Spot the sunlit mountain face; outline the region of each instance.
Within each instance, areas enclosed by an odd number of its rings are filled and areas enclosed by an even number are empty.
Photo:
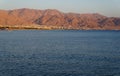
[[[0,10],[0,25],[34,25],[32,24],[41,25],[54,26],[58,27],[59,26],[69,28],[73,28],[90,29],[120,29],[120,18],[114,17],[110,17],[104,16],[100,14],[97,13],[89,14],[90,13],[86,14],[70,13],[64,13],[59,11],[55,9],[38,10],[34,9],[22,8],[22,9],[6,10]]]

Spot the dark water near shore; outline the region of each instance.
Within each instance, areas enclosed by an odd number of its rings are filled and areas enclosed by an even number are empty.
[[[0,76],[120,76],[120,31],[77,31],[73,30],[69,31],[57,31],[55,30],[51,31],[27,30],[24,30],[20,31],[0,31]]]

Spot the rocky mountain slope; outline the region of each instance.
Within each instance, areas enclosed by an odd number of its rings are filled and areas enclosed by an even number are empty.
[[[44,10],[39,10],[23,8],[23,9],[7,10],[0,10],[0,25],[4,26],[7,25],[12,26],[17,25],[21,26],[36,25],[42,26],[40,25],[47,26],[62,27],[68,29],[66,28],[71,29],[101,29],[116,30],[120,30],[120,18],[111,17],[107,17],[96,13],[92,14],[86,14],[70,13],[64,13],[57,10],[50,9]]]

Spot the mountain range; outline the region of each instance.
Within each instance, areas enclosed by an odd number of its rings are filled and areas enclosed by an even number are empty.
[[[86,29],[84,30],[92,29],[101,30],[99,29],[106,30],[120,30],[120,18],[118,17],[110,17],[104,16],[100,14],[96,13],[78,14],[80,13],[67,13],[61,12],[55,9],[51,9],[41,10],[34,9],[22,8],[22,9],[6,10],[0,10],[0,25],[4,27],[4,26],[8,25],[9,26],[16,26],[14,25],[23,26],[35,25],[40,26],[54,27],[58,28],[57,27],[68,29]]]

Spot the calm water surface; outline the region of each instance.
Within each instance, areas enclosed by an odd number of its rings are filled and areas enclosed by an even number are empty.
[[[23,30],[19,31],[0,31],[0,76],[120,76],[120,31],[77,31],[73,30],[69,31],[55,31],[57,30],[49,31],[29,30]]]

